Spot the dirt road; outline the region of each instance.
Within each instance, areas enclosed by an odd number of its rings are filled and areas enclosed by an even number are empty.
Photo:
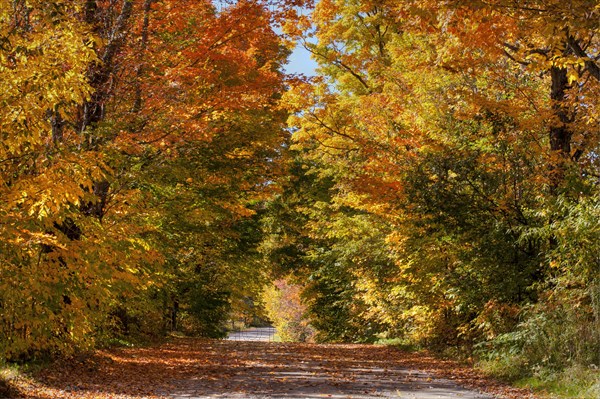
[[[193,339],[177,339],[170,343],[150,348],[123,348],[98,352],[90,358],[56,364],[32,378],[18,381],[18,385],[24,397],[29,399],[70,398],[118,399],[167,398],[173,399],[246,398],[250,399],[269,398],[295,399],[312,398],[348,398],[363,399],[386,398],[441,399],[447,398],[480,399],[494,398],[496,393],[513,398],[527,398],[524,391],[513,391],[479,377],[451,363],[443,362],[425,354],[406,353],[385,346],[292,344],[252,341],[213,341]],[[478,386],[494,394],[482,394],[473,389],[459,388],[462,383]]]
[[[235,341],[257,341],[270,342],[274,341],[276,330],[274,327],[260,327],[256,328],[250,328],[245,330],[232,332],[228,335],[227,339]]]

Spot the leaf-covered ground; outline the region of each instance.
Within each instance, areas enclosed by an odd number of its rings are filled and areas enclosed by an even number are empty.
[[[131,399],[178,398],[378,398],[382,397],[405,398],[535,398],[529,392],[508,387],[485,378],[467,368],[450,361],[442,361],[424,353],[406,353],[390,347],[365,345],[326,345],[259,342],[213,341],[186,338],[150,348],[123,348],[98,351],[89,358],[58,362],[31,377],[22,377],[14,381],[21,393],[20,397],[30,399],[68,398]]]

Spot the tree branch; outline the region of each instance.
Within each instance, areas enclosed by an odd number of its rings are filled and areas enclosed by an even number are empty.
[[[363,77],[361,76],[350,67],[341,61],[336,59],[337,60],[330,61],[334,65],[343,69],[347,71],[360,82],[363,87],[370,93],[373,93],[370,87]],[[309,46],[303,42],[303,47],[310,53],[322,58],[328,60],[328,57],[316,51]]]
[[[575,55],[584,59],[586,69],[596,80],[600,81],[600,67],[582,48],[574,37],[568,34],[567,39],[567,43]]]

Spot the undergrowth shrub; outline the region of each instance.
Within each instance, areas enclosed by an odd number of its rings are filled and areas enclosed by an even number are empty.
[[[559,197],[542,212],[535,214],[540,218],[551,217],[551,221],[540,223],[540,227],[527,227],[522,232],[521,239],[527,241],[544,242],[543,250],[544,258],[539,268],[545,278],[529,289],[537,291],[537,301],[521,307],[517,324],[510,329],[495,336],[489,336],[475,347],[479,360],[479,366],[491,374],[557,395],[562,398],[596,399],[600,396],[600,201],[593,198],[576,202]]]
[[[284,280],[278,280],[273,285],[266,288],[263,297],[267,313],[274,325],[281,340],[292,342],[309,342],[313,340],[315,332],[309,323],[305,316],[306,308],[302,303],[300,297],[301,288],[299,286],[290,284]]]

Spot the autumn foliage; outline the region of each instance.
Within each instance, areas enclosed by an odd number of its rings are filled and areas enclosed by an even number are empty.
[[[273,206],[283,223],[270,225],[269,251],[274,260],[301,256],[291,273],[306,283],[305,295],[311,320],[323,340],[374,340],[398,337],[409,343],[440,347],[475,348],[482,357],[500,359],[523,374],[537,369],[582,365],[590,370],[600,362],[599,265],[589,254],[597,253],[598,176],[599,106],[598,21],[600,9],[597,1],[377,1],[323,0],[316,3],[299,31],[294,25],[287,32],[298,37],[319,65],[317,77],[294,84],[284,97],[292,113],[288,123],[294,128],[289,165],[290,175]]]
[[[312,342],[314,334],[314,329],[310,326],[308,318],[306,316],[306,307],[303,302],[301,297],[302,287],[284,280],[278,280],[265,289],[262,298],[265,304],[266,313],[276,329],[279,340],[286,342]]]
[[[271,26],[273,15],[262,2],[244,1],[218,7],[207,1],[6,1],[0,5],[1,129],[0,170],[0,351],[10,359],[69,352],[123,335],[155,335],[184,326],[203,334],[222,334],[220,323],[233,303],[263,285],[263,274],[253,247],[258,239],[252,231],[258,203],[268,196],[283,133],[283,115],[276,106],[283,89],[283,75],[279,70],[287,51]]]
[[[261,1],[158,0],[78,1],[0,0],[0,356],[14,360],[73,352],[123,338],[161,336],[173,330],[213,337],[224,335],[223,323],[231,312],[257,300],[269,280],[279,280],[279,290],[267,291],[274,321],[316,330],[317,340],[367,342],[393,338],[408,344],[460,350],[519,366],[519,372],[570,367],[592,369],[600,364],[599,175],[600,112],[599,2],[589,0],[392,1],[384,0]],[[287,76],[282,69],[291,47],[298,44],[308,49],[319,66],[315,77]]]

